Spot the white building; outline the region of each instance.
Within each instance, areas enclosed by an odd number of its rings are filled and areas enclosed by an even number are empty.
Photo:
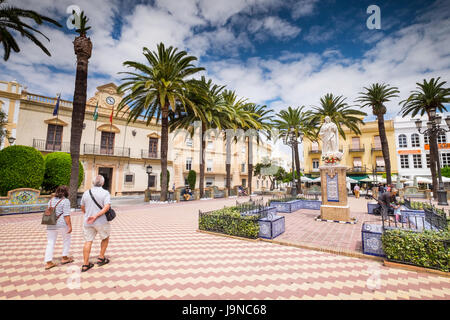
[[[415,118],[398,116],[394,118],[394,123],[397,163],[400,176],[406,178],[413,180],[415,176],[431,178],[429,154],[429,143],[428,136],[420,134],[415,124],[416,119],[422,119],[422,131],[427,130],[427,124],[428,118],[425,114],[423,117],[416,116]],[[438,136],[438,142],[440,163],[441,167],[450,166],[450,135],[448,133]],[[443,129],[448,129],[444,120],[450,113],[440,114],[442,118],[440,125]]]

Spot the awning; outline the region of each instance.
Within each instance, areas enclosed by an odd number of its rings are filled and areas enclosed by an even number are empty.
[[[359,176],[355,176],[351,175],[353,176],[349,176],[350,178],[355,180],[360,181],[360,180],[368,178],[368,175]]]

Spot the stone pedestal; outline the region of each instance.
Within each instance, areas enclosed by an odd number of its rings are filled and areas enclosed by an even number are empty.
[[[350,218],[350,210],[347,199],[346,176],[347,167],[342,165],[325,165],[320,167],[321,179],[322,203],[320,210],[321,210],[321,219],[326,220],[349,222],[353,219]]]

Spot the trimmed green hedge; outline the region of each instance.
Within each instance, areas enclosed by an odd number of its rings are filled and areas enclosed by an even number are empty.
[[[222,233],[230,235],[243,237],[255,239],[258,238],[259,230],[259,225],[257,217],[247,216],[242,217],[236,207],[230,207],[199,215],[199,229],[202,230]]]
[[[6,195],[9,190],[20,188],[28,188],[39,189],[43,181],[45,169],[44,159],[41,153],[33,147],[18,145],[10,146],[0,151],[0,195]]]
[[[447,272],[449,272],[450,254],[450,231],[443,231],[439,232],[427,230],[423,232],[417,232],[395,229],[397,230],[386,230],[382,236],[382,243],[384,252],[389,260],[397,261],[424,267],[436,269]],[[445,246],[444,241],[447,241],[447,247]]]
[[[63,185],[69,186],[71,173],[72,159],[70,154],[62,152],[54,152],[48,154],[44,157],[45,169],[44,179],[42,185],[43,189],[47,191],[54,192],[58,186]],[[81,162],[79,162],[78,188],[80,186],[83,180],[84,176],[84,169]]]
[[[188,174],[187,179],[190,189],[193,190],[195,189],[196,181],[196,171],[192,170],[190,170]]]

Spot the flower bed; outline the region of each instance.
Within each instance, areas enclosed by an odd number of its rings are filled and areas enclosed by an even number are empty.
[[[383,250],[388,260],[390,261],[410,264],[422,267],[437,269],[442,271],[449,272],[450,256],[450,231],[441,231],[439,232],[426,230],[422,232],[418,232],[394,229],[392,230],[386,230],[381,237]]]

